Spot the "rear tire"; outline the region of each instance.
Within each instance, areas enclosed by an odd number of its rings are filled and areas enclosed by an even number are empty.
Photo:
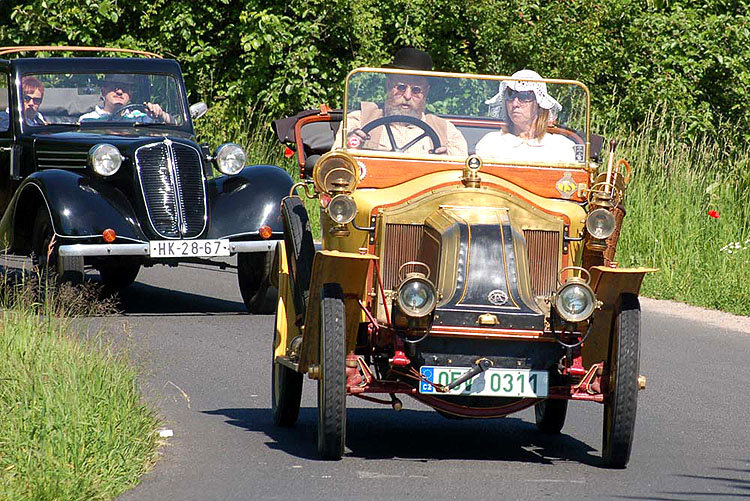
[[[272,409],[274,424],[283,427],[291,427],[296,423],[299,413],[301,400],[303,380],[303,375],[285,366],[278,363],[275,359],[276,335],[274,326],[274,340],[272,348]]]
[[[346,420],[345,325],[345,312],[341,285],[334,283],[328,283],[323,286],[321,301],[320,338],[320,371],[318,383],[318,451],[322,458],[328,460],[339,460],[343,456],[345,440]]]
[[[59,243],[53,241],[55,234],[49,214],[45,206],[38,209],[34,222],[32,237],[32,261],[44,276],[51,271],[57,274],[57,282],[62,283],[69,283],[75,285],[82,284],[84,277],[84,258],[80,256],[58,256]]]
[[[536,404],[535,409],[535,414],[536,424],[540,431],[549,434],[559,434],[564,426],[568,405],[568,400],[546,399]]]
[[[639,366],[640,306],[637,296],[630,294],[623,294],[616,309],[608,363],[607,386],[608,390],[604,407],[602,457],[607,466],[613,468],[624,468],[630,460],[637,407]]]
[[[248,311],[254,314],[269,314],[273,312],[276,305],[277,295],[277,289],[270,284],[270,276],[274,255],[273,251],[253,253],[239,253],[237,258],[238,262],[238,282],[243,301]]]

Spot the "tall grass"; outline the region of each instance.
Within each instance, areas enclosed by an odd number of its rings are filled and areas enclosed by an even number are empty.
[[[626,206],[627,212],[616,258],[624,266],[658,266],[660,272],[646,276],[642,293],[651,297],[675,300],[750,316],[750,150],[733,147],[730,143],[706,138],[687,144],[679,139],[683,134],[680,124],[669,121],[665,112],[657,109],[638,130],[626,130],[613,123],[598,124],[595,131],[620,140],[616,156],[627,158],[633,169],[633,176],[627,192]],[[284,159],[283,148],[270,130],[271,117],[264,116],[262,109],[243,111],[219,106],[197,124],[201,139],[216,144],[230,140],[246,146],[250,163],[267,163],[281,166],[298,180],[296,159]],[[318,208],[315,200],[307,203],[315,230],[319,233]],[[717,211],[718,219],[709,216],[708,211]],[[727,137],[734,135],[727,129]]]
[[[623,266],[640,265],[658,267],[660,272],[646,276],[642,293],[651,297],[675,300],[744,315],[750,315],[750,169],[750,153],[747,149],[733,147],[729,141],[703,138],[689,144],[678,141],[683,132],[680,126],[667,120],[666,113],[653,112],[639,131],[609,132],[624,139],[617,154],[629,159],[633,170],[633,177],[628,190],[626,202],[627,214],[616,258]]]
[[[70,317],[55,316],[61,313],[68,315],[85,314],[101,311],[107,307],[98,301],[71,305],[70,298],[82,295],[80,291],[61,292],[38,286],[25,279],[18,283],[5,279],[0,288],[3,309],[0,313],[0,403],[3,415],[0,419],[0,500],[61,499],[70,500],[111,499],[135,485],[153,461],[157,444],[156,429],[158,423],[154,412],[141,402],[137,384],[137,372],[122,355],[114,354],[97,335],[85,339],[73,333]]]

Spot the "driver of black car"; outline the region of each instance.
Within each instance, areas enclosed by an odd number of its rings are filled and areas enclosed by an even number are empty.
[[[446,154],[454,156],[466,156],[468,148],[464,137],[452,123],[438,116],[424,113],[430,89],[428,79],[421,75],[388,74],[386,78],[386,101],[381,105],[371,102],[362,102],[360,110],[353,111],[347,115],[347,148],[398,151],[413,154]],[[402,48],[396,53],[393,63],[384,67],[423,71],[432,71],[432,59],[428,53],[412,48]],[[341,130],[339,130],[334,145],[341,145]],[[434,138],[439,140],[439,145],[436,147]],[[401,122],[396,117],[404,117]]]
[[[172,122],[172,117],[162,109],[159,104],[148,102],[141,104],[129,104],[135,87],[133,80],[129,75],[119,74],[107,74],[102,82],[100,104],[95,106],[94,111],[83,114],[78,121],[129,121],[143,123],[163,122],[168,124]]]

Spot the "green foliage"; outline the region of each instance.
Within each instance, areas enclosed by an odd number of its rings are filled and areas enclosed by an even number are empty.
[[[750,16],[744,0],[709,0],[699,3],[669,0],[629,0],[581,2],[544,2],[540,0],[292,0],[214,0],[202,3],[185,0],[155,0],[145,3],[104,0],[27,0],[0,6],[0,38],[2,45],[27,44],[101,45],[145,49],[176,58],[182,64],[191,99],[216,103],[227,99],[246,107],[262,103],[268,113],[276,117],[324,102],[341,107],[344,76],[353,68],[362,65],[381,66],[400,46],[413,45],[430,51],[439,70],[482,73],[507,74],[528,66],[549,77],[579,79],[591,87],[595,116],[611,121],[615,117],[636,127],[657,103],[666,102],[670,119],[686,125],[679,130],[686,142],[705,133],[716,135],[724,123],[733,124],[732,137],[744,141],[750,133],[750,116],[744,111],[750,95]]]

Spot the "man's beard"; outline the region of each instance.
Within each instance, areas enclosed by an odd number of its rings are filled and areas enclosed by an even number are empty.
[[[422,119],[422,111],[411,108],[404,110],[397,104],[385,102],[385,116],[400,115],[410,116],[415,118]]]

